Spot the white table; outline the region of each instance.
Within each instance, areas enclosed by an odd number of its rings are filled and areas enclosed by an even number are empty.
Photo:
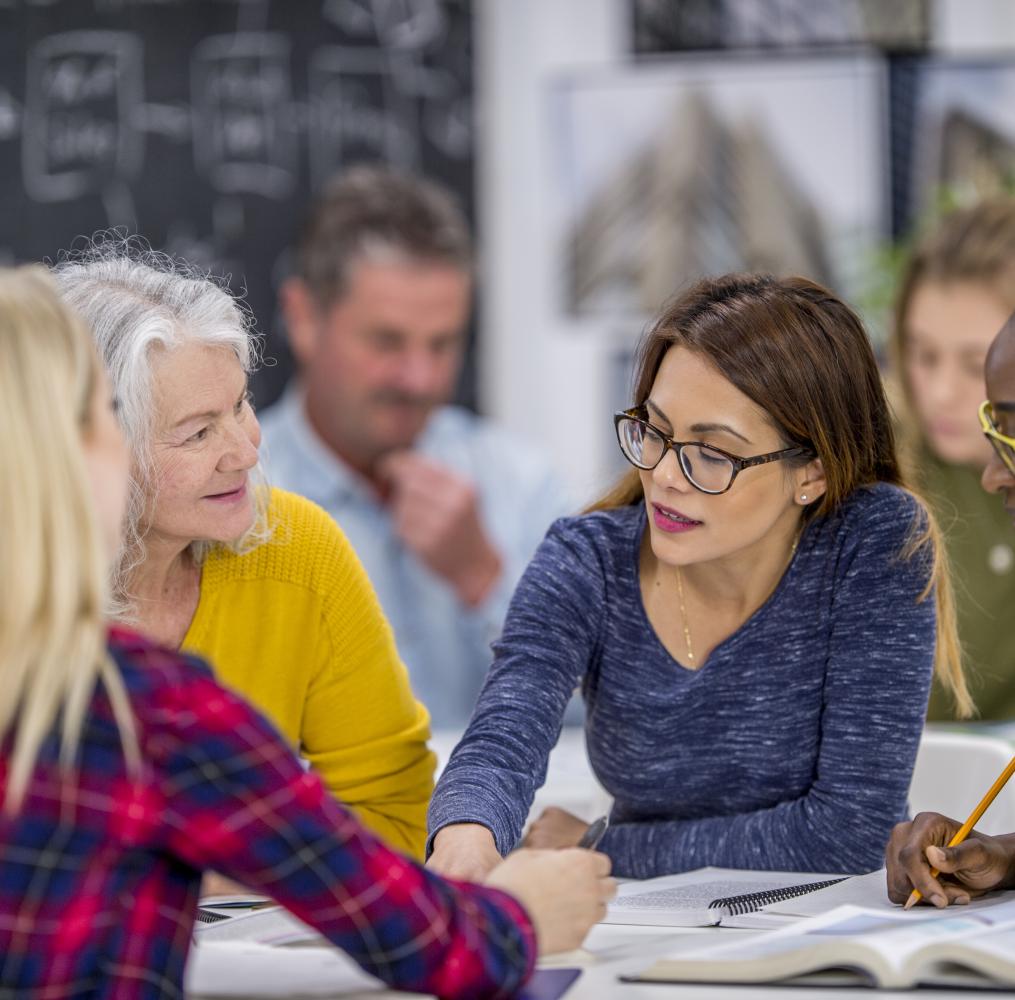
[[[621,983],[617,977],[624,973],[634,974],[650,965],[656,956],[700,945],[703,935],[713,939],[731,940],[759,932],[717,928],[664,929],[656,927],[628,927],[616,925],[599,925],[591,931],[582,950],[554,957],[541,963],[542,967],[581,967],[582,974],[564,995],[563,1000],[713,1000],[834,1000],[844,997],[864,997],[868,1000],[910,1000],[927,996],[959,1000],[964,997],[983,999],[983,991],[874,991],[863,988],[768,987],[735,985],[665,984]],[[419,995],[377,990],[368,992],[333,994],[334,1000],[387,1000]],[[191,996],[189,1000],[211,1000],[205,997]],[[299,949],[286,950],[298,954]]]
[[[671,929],[600,924],[591,931],[581,951],[555,957],[540,964],[547,967],[582,967],[582,976],[566,991],[563,1000],[690,1000],[697,998],[712,1000],[830,1000],[848,997],[864,997],[868,1000],[914,1000],[914,996],[946,997],[953,1000],[963,997],[984,997],[982,992],[935,991],[903,992],[861,989],[790,987],[675,985],[626,984],[618,981],[619,974],[634,974],[651,964],[656,956],[702,943],[702,934],[727,940],[757,932],[720,928]],[[557,805],[591,821],[594,817],[608,811],[611,799],[592,774],[585,748],[584,733],[580,727],[565,728],[549,762],[546,782],[536,795],[530,814],[530,820],[548,805]],[[459,732],[437,731],[431,744],[438,757],[438,773],[443,768],[460,736]],[[356,993],[335,994],[346,1000],[390,1000],[411,995],[386,990]],[[1015,725],[1005,735],[1015,740]],[[196,995],[190,1000],[207,1000]]]

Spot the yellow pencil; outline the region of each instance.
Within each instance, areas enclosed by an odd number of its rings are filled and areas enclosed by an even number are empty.
[[[965,822],[958,830],[947,845],[949,849],[962,843],[1015,771],[1015,756],[1013,756],[1006,767]],[[923,896],[918,889],[913,889],[903,909],[908,910]],[[938,869],[932,867],[931,876],[936,878],[939,873]]]

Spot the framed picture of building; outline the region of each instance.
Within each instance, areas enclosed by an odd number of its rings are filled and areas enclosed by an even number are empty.
[[[887,131],[885,68],[880,56],[861,53],[817,56],[692,56],[580,75],[559,82],[552,96],[551,140],[556,177],[561,269],[561,308],[572,316],[604,321],[602,329],[630,329],[680,289],[700,276],[738,270],[806,275],[827,284],[851,300],[861,297],[876,245],[888,234]]]
[[[640,54],[728,48],[771,48],[786,49],[838,45],[870,45],[893,51],[920,51],[926,48],[931,29],[932,13],[930,0],[836,0],[830,3],[811,0],[663,0],[630,0],[633,49]]]
[[[949,206],[968,203],[999,194],[1015,194],[1015,56],[993,58],[963,59],[936,57],[900,60],[891,72],[893,157],[897,189],[894,201],[899,205],[898,231],[910,230]]]

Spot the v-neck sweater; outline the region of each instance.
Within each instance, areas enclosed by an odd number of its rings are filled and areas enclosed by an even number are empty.
[[[610,826],[601,843],[619,876],[648,877],[706,866],[822,872],[860,872],[879,868],[890,829],[907,814],[907,794],[929,695],[936,635],[934,592],[926,593],[930,562],[927,548],[907,558],[908,542],[923,524],[922,509],[911,495],[885,483],[858,489],[835,513],[810,522],[784,575],[766,602],[694,671],[682,667],[664,647],[646,615],[639,582],[639,552],[646,525],[645,503],[557,521],[549,531],[515,593],[492,667],[469,726],[438,783],[429,811],[430,838],[447,823],[478,822],[490,828],[502,853],[516,846],[534,793],[540,786],[570,692],[580,684],[586,706],[586,739],[593,771],[614,800]]]

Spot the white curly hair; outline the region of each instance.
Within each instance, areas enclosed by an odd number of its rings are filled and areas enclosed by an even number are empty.
[[[130,593],[131,574],[145,559],[145,513],[155,502],[155,489],[150,444],[153,425],[152,356],[154,347],[172,350],[190,342],[230,348],[247,374],[253,373],[260,359],[258,337],[254,334],[251,312],[220,280],[180,259],[153,250],[145,240],[113,231],[96,234],[81,248],[62,253],[52,269],[63,299],[78,312],[90,329],[112,383],[119,419],[132,454],[132,477],[120,553],[114,565],[112,616],[129,622],[135,606]],[[251,529],[226,547],[243,553],[265,542],[271,535],[268,519],[269,489],[260,461],[250,473],[256,515]],[[189,554],[200,564],[216,543],[193,542]]]

